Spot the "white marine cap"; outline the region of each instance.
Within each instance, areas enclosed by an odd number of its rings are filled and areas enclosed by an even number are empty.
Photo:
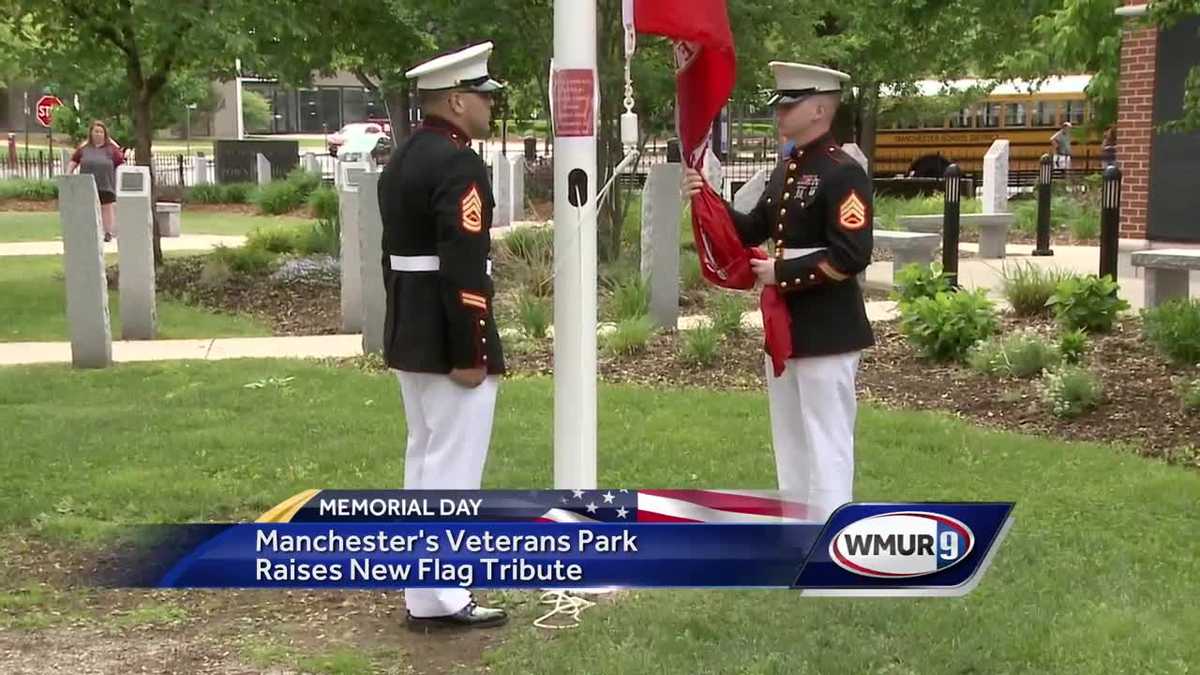
[[[850,76],[846,73],[817,66],[776,61],[769,64],[775,79],[775,91],[767,105],[775,105],[781,103],[794,103],[815,94],[830,93],[841,93],[842,83],[849,80]]]
[[[417,87],[419,91],[463,90],[487,93],[503,89],[504,85],[490,77],[488,70],[488,59],[494,46],[490,41],[451,53],[439,56],[406,72],[405,76],[409,79],[417,79]]]

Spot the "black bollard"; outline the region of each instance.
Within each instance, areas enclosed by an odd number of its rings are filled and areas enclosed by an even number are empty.
[[[537,139],[533,136],[526,136],[524,139],[524,152],[526,163],[531,164],[537,160]]]
[[[1050,247],[1051,195],[1053,172],[1052,158],[1047,153],[1041,157],[1038,181],[1038,206],[1036,240],[1036,246],[1031,255],[1038,256],[1052,256],[1053,252]]]
[[[1099,277],[1111,276],[1114,281],[1118,278],[1118,246],[1122,177],[1122,173],[1116,165],[1110,165],[1104,170],[1103,177],[1102,204],[1100,234],[1100,250]]]
[[[946,169],[945,176],[943,225],[943,250],[942,261],[943,273],[947,278],[952,288],[959,288],[958,282],[961,191],[962,173],[957,164],[952,164]]]

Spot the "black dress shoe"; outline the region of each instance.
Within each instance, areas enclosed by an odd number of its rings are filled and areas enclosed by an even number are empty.
[[[407,619],[408,629],[418,632],[430,632],[439,630],[485,628],[498,627],[508,622],[508,614],[502,609],[480,607],[473,599],[468,605],[461,610],[453,614],[434,617],[415,617],[408,613]]]

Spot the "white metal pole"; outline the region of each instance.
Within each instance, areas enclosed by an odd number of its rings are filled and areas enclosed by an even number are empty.
[[[596,136],[558,136],[557,126],[554,147],[555,196],[554,217],[555,238],[554,377],[555,389],[554,484],[559,489],[594,489],[596,485],[597,408],[596,391],[596,319],[597,315],[596,218]],[[556,69],[584,69],[596,72],[596,0],[554,0],[554,64]],[[586,173],[586,186],[568,177],[576,170]],[[579,206],[572,205],[568,194],[573,186],[579,194]],[[593,111],[600,107],[595,100]]]

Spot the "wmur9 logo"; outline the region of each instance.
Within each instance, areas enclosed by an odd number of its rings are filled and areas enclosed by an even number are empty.
[[[852,523],[841,530],[833,537],[829,547],[830,558],[840,567],[854,574],[877,578],[903,579],[933,574],[948,568],[964,560],[974,548],[975,537],[970,528],[959,520],[940,514],[916,511],[906,511],[875,515]]]

